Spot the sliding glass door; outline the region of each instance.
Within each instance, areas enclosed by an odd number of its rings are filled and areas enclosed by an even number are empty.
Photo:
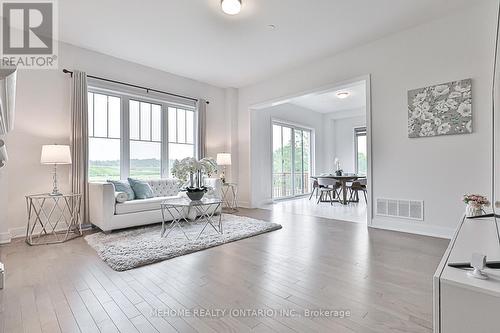
[[[276,199],[296,196],[305,194],[310,192],[310,181],[309,181],[311,166],[311,131],[306,129],[276,122],[273,122],[272,129],[272,143],[273,151],[272,162],[273,166],[272,185],[272,197]]]

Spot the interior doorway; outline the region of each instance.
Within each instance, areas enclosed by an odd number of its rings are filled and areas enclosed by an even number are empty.
[[[252,165],[252,200],[261,208],[321,217],[360,223],[370,223],[372,215],[371,142],[370,76],[365,76],[254,105],[251,109],[252,133],[251,137]],[[340,189],[333,184],[327,185],[338,191],[337,198],[324,200],[316,196],[320,193],[317,178],[334,178],[338,169],[342,169],[343,175],[356,177],[348,182],[339,180]],[[359,179],[361,184],[354,184]],[[348,193],[345,200],[343,193]]]

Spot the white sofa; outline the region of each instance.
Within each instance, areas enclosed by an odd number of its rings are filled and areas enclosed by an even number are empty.
[[[93,182],[89,183],[89,214],[90,222],[105,232],[125,228],[162,222],[161,204],[164,200],[181,196],[185,196],[185,193],[179,192],[179,182],[175,179],[147,180],[153,190],[155,197],[147,199],[142,199],[127,201],[123,203],[117,203],[115,197],[115,188],[113,184],[105,182]],[[205,195],[211,197],[221,197],[222,185],[220,179],[214,178],[205,178],[205,185],[211,189]]]

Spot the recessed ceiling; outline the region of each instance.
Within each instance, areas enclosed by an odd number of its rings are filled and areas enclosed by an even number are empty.
[[[322,113],[329,113],[350,110],[358,110],[366,106],[366,90],[364,81],[360,81],[348,85],[340,86],[337,88],[327,92],[309,94],[287,100],[287,103],[292,104],[314,111]],[[349,97],[341,99],[337,96],[337,92],[349,92]]]
[[[220,7],[220,0],[126,0],[66,0],[58,2],[60,23],[59,31],[60,39],[68,43],[141,64],[222,87],[240,87],[255,83],[282,72],[349,48],[422,23],[439,17],[449,12],[475,3],[469,0],[348,0],[243,0],[242,12],[233,16],[224,14]],[[276,29],[270,29],[268,25],[274,25]]]

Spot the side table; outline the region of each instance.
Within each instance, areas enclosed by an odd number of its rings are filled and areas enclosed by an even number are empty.
[[[238,193],[238,185],[235,183],[223,183],[222,188],[222,194],[223,208],[225,208],[232,211],[238,211],[237,199]]]
[[[27,210],[28,214],[28,222],[26,234],[26,242],[30,245],[51,244],[64,242],[82,235],[80,214],[81,198],[81,194],[66,194],[55,196],[47,194],[26,195]]]

